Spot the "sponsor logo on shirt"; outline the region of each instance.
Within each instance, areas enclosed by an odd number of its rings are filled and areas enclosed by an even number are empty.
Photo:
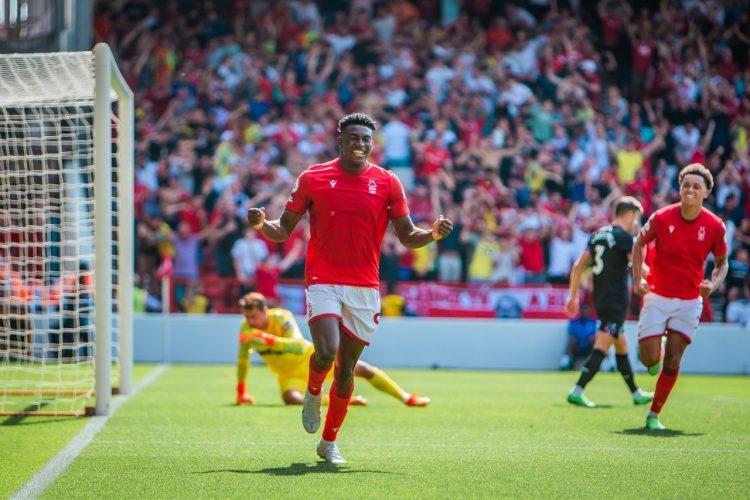
[[[698,233],[698,240],[700,241],[704,241],[706,233],[705,226],[700,226]]]
[[[368,179],[368,190],[369,194],[376,194],[377,192],[377,185],[375,180],[373,179]]]
[[[329,183],[331,187],[331,188],[335,188],[335,186],[337,182],[337,180],[333,179],[329,181]]]

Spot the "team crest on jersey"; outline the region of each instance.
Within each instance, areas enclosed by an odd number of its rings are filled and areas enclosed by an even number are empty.
[[[375,180],[373,179],[368,179],[368,190],[369,194],[377,194],[377,185]]]
[[[674,232],[675,226],[671,225],[668,227],[670,234]]]
[[[698,237],[697,237],[699,241],[704,241],[706,234],[705,226],[700,226],[698,233]]]
[[[331,188],[335,188],[335,186],[337,182],[337,180],[333,179],[329,181],[329,183],[331,187]]]

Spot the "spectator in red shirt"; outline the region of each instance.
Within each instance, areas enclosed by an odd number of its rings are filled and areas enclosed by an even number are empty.
[[[544,258],[544,249],[541,241],[538,232],[532,229],[526,229],[519,243],[521,251],[521,266],[525,274],[524,279],[525,283],[544,283],[546,279],[544,271],[545,267]]]

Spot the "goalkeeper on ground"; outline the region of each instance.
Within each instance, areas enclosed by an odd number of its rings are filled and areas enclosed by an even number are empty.
[[[314,345],[303,337],[291,311],[279,308],[267,308],[265,296],[254,291],[243,296],[238,303],[245,318],[240,329],[237,374],[237,404],[254,405],[254,398],[247,392],[246,381],[251,350],[255,349],[272,372],[276,374],[282,398],[285,404],[302,404],[308,379],[309,359],[314,350]],[[430,402],[429,398],[406,392],[402,389],[383,371],[360,360],[355,367],[355,376],[366,379],[373,387],[398,399],[408,406],[427,406]],[[350,404],[365,405],[367,401],[360,396],[354,396]],[[333,370],[326,380],[332,380]]]

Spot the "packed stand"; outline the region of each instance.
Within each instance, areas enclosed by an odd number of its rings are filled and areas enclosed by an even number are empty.
[[[443,213],[457,223],[451,237],[417,251],[404,249],[389,232],[383,244],[382,280],[433,280],[493,284],[564,283],[590,232],[607,222],[610,202],[624,193],[638,197],[648,213],[677,200],[676,174],[682,165],[702,161],[712,170],[717,184],[708,205],[726,221],[730,250],[730,273],[725,290],[727,318],[743,322],[749,317],[748,254],[750,247],[750,20],[743,2],[693,1],[629,4],[619,1],[534,1],[511,3],[448,0],[333,1],[169,2],[159,5],[133,0],[126,2],[99,2],[95,18],[95,35],[113,46],[123,73],[136,92],[137,118],[136,171],[137,269],[140,286],[158,296],[157,270],[170,255],[175,279],[184,281],[177,298],[184,309],[205,309],[198,276],[236,277],[242,290],[256,288],[273,298],[278,278],[302,278],[308,227],[303,223],[290,241],[281,245],[265,241],[243,221],[248,206],[263,206],[274,216],[280,213],[296,176],[308,165],[336,157],[336,122],[342,115],[356,110],[371,114],[380,124],[373,161],[397,172],[406,186],[413,220],[424,226]]]

